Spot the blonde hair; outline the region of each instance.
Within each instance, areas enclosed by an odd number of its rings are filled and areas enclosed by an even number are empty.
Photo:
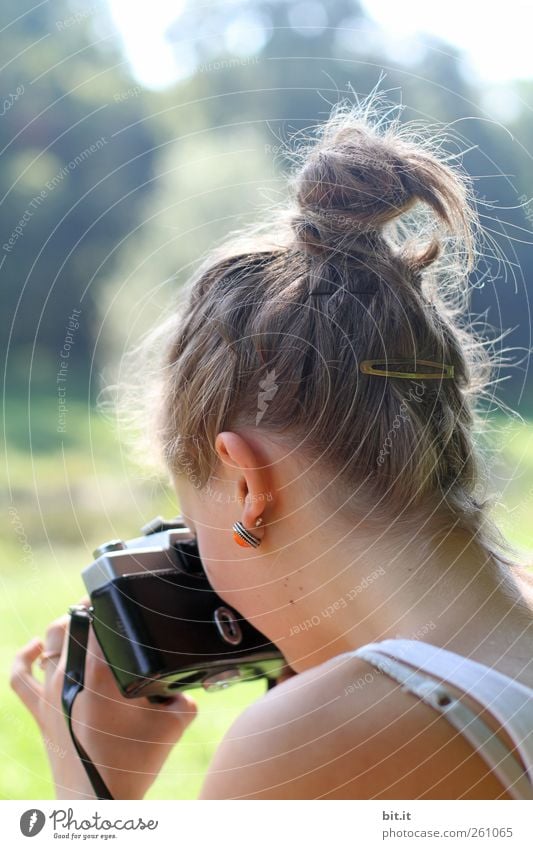
[[[485,392],[491,376],[491,359],[485,343],[466,320],[469,274],[475,265],[478,222],[469,178],[452,160],[441,155],[442,137],[400,122],[389,107],[382,111],[374,96],[360,102],[339,101],[325,121],[292,152],[292,168],[288,178],[289,200],[259,222],[232,234],[205,256],[182,296],[182,306],[157,332],[165,347],[157,366],[157,407],[150,409],[150,437],[155,438],[168,468],[203,490],[218,466],[213,444],[219,431],[251,428],[289,449],[295,448],[330,505],[348,515],[360,501],[375,519],[417,515],[427,509],[500,546],[504,543],[487,517],[487,501],[478,501],[481,471],[473,437],[477,399]],[[362,374],[358,366],[365,359],[398,359],[410,361],[424,359],[454,366],[454,379],[408,380]]]

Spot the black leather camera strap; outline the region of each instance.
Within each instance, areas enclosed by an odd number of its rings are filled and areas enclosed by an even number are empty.
[[[114,798],[110,793],[94,764],[81,745],[74,734],[72,726],[72,711],[75,698],[84,688],[85,662],[89,632],[92,619],[90,611],[84,605],[73,605],[69,610],[70,617],[68,640],[68,647],[65,676],[63,681],[62,698],[63,711],[67,722],[71,738],[93,788],[98,799],[110,800]]]

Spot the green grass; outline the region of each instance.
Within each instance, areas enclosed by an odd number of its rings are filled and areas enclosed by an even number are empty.
[[[4,509],[0,513],[0,552],[2,591],[0,606],[0,659],[3,685],[0,691],[0,798],[33,799],[53,798],[53,790],[43,745],[36,724],[7,685],[12,658],[18,647],[34,636],[43,635],[48,622],[62,614],[85,593],[79,571],[92,560],[92,549],[107,539],[137,535],[139,527],[155,514],[173,515],[179,510],[172,493],[163,483],[143,478],[125,455],[108,422],[88,409],[82,402],[70,401],[66,434],[57,434],[54,402],[35,400],[29,411],[25,400],[9,400],[7,412],[8,451],[4,475]],[[261,681],[240,685],[215,694],[197,690],[191,692],[199,703],[199,713],[172,754],[147,797],[155,799],[196,799],[209,763],[225,731],[248,704],[261,696],[266,687]],[[493,442],[498,450],[489,468],[494,488],[502,493],[494,513],[509,539],[533,558],[533,425],[505,427]]]

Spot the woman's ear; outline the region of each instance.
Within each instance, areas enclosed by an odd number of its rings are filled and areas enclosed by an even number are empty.
[[[220,460],[228,469],[232,470],[231,474],[234,479],[237,492],[237,499],[242,506],[241,520],[246,527],[253,527],[256,521],[264,511],[266,503],[272,501],[272,494],[268,488],[268,476],[265,471],[261,460],[252,446],[244,437],[233,432],[222,432],[217,435],[215,442],[215,449]]]

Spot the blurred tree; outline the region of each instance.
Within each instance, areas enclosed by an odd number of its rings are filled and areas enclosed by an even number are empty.
[[[135,85],[115,44],[116,35],[107,21],[105,5],[70,4],[62,0],[36,5],[18,0],[5,0],[0,38],[3,67],[0,109],[0,199],[3,223],[0,250],[3,308],[1,339],[7,357],[11,388],[27,390],[28,370],[32,361],[34,390],[40,385],[54,393],[66,326],[74,308],[81,311],[72,351],[69,379],[69,394],[85,393],[95,334],[95,304],[101,290],[102,271],[114,263],[116,246],[137,220],[137,211],[151,173],[153,158],[151,133],[144,122],[147,101],[141,87]]]

